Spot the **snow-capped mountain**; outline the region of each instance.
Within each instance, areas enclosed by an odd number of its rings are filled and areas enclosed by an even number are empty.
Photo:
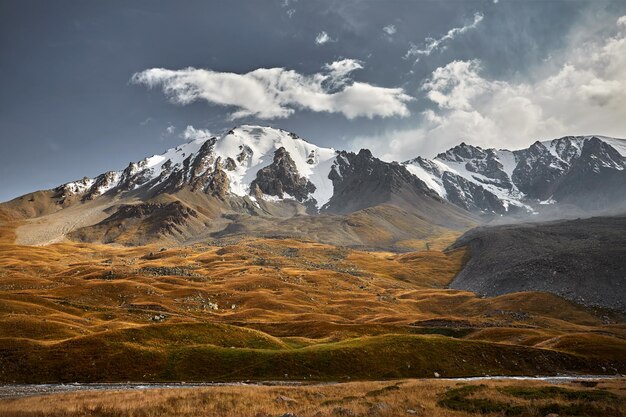
[[[462,208],[474,212],[505,214],[523,211],[532,212],[541,205],[563,203],[576,205],[583,209],[601,209],[626,202],[626,140],[597,136],[568,136],[561,138],[532,144],[529,148],[513,151],[502,149],[486,149],[462,143],[430,160],[420,157],[404,162],[404,166],[440,196]]]
[[[346,213],[394,200],[407,200],[402,204],[416,204],[421,197],[445,200],[471,213],[492,214],[532,213],[547,205],[570,204],[585,210],[594,210],[623,205],[626,201],[626,140],[597,136],[569,136],[549,141],[537,142],[522,150],[486,149],[463,143],[440,154],[431,160],[420,157],[399,164],[383,162],[364,149],[357,154],[314,145],[292,133],[277,128],[241,125],[218,137],[193,141],[130,164],[124,170],[107,172],[98,176],[68,183],[55,189],[55,196],[62,206],[95,199],[102,195],[115,197],[136,196],[143,201],[162,194],[173,194],[185,189],[230,201],[239,198],[235,205],[247,209],[260,204],[294,200],[306,207],[309,212],[328,211]]]
[[[316,146],[290,132],[269,127],[242,125],[216,137],[190,142],[156,155],[129,164],[127,168],[68,183],[54,189],[29,194],[4,204],[11,212],[26,218],[46,217],[38,226],[47,241],[68,238],[80,241],[131,244],[154,242],[180,243],[196,239],[230,236],[234,234],[297,236],[335,244],[383,247],[425,236],[428,231],[466,228],[477,221],[476,217],[441,198],[403,165],[379,160],[367,150],[354,153]],[[29,244],[40,240],[28,238]]]
[[[24,242],[34,243],[56,241],[66,238],[92,242],[139,244],[156,241],[183,242],[201,238],[223,237],[234,234],[299,236],[336,244],[384,247],[421,236],[432,228],[461,229],[478,222],[476,214],[521,215],[542,212],[557,218],[566,207],[571,213],[626,210],[626,141],[596,136],[570,137],[535,143],[526,149],[512,151],[482,148],[462,143],[431,160],[420,157],[402,163],[381,161],[365,148],[356,153],[315,146],[291,132],[269,127],[242,125],[215,137],[190,142],[130,164],[124,169],[64,184],[54,189],[34,192],[2,204],[1,208],[17,218],[44,218],[36,224],[40,233]]]
[[[268,127],[242,125],[233,129],[222,136],[192,141],[171,149],[160,155],[155,155],[133,163],[121,171],[111,171],[94,178],[87,178],[62,185],[57,190],[63,198],[78,197],[83,200],[90,200],[106,193],[116,194],[134,192],[154,194],[162,192],[173,192],[187,186],[194,190],[221,197],[230,194],[242,197],[274,199],[292,198],[321,208],[333,195],[333,185],[329,175],[338,154],[333,149],[318,147],[289,132]]]

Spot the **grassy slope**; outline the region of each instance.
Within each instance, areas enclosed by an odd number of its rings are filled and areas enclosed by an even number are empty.
[[[625,326],[604,323],[596,314],[549,294],[521,293],[483,300],[470,293],[444,289],[462,266],[467,253],[463,250],[446,253],[434,250],[405,254],[366,252],[296,240],[253,239],[197,245],[162,251],[154,246],[130,248],[88,244],[63,243],[42,247],[12,245],[9,226],[0,240],[0,381],[40,382],[44,381],[262,379],[298,379],[387,378],[434,375],[525,374],[564,372],[624,372]]]
[[[237,328],[207,326],[172,330],[161,325],[150,327],[137,331],[78,338],[50,345],[22,345],[19,350],[4,350],[0,362],[1,380],[14,382],[93,381],[166,381],[181,380],[190,381],[264,379],[327,380],[399,378],[404,377],[430,377],[437,373],[444,376],[459,376],[493,374],[547,374],[568,372],[591,373],[602,373],[602,366],[617,366],[625,370],[623,363],[601,360],[554,351],[478,341],[461,340],[437,335],[390,335],[370,336],[297,348],[287,348],[283,343],[260,333]]]

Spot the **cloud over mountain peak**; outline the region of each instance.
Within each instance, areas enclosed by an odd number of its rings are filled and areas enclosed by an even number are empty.
[[[381,87],[363,82],[355,82],[349,77],[353,71],[363,68],[359,61],[351,59],[345,59],[324,65],[322,72],[306,75],[284,68],[261,68],[242,74],[215,71],[190,67],[178,70],[173,70],[162,68],[151,68],[133,75],[131,82],[151,87],[161,87],[169,100],[176,104],[185,105],[198,101],[205,101],[214,105],[233,107],[235,111],[230,114],[231,120],[251,116],[261,119],[272,119],[288,117],[298,109],[316,112],[339,113],[350,119],[358,117],[388,117],[397,116],[404,117],[410,115],[406,104],[413,99],[400,88],[391,88]]]

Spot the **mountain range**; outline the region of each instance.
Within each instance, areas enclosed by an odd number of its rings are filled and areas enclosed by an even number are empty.
[[[382,161],[364,149],[356,153],[315,146],[291,132],[269,127],[241,125],[217,137],[192,141],[128,165],[125,169],[67,183],[53,189],[30,193],[1,205],[14,218],[34,219],[18,229],[17,242],[35,244],[55,242],[68,237],[73,240],[136,245],[158,241],[175,244],[239,234],[306,238],[326,243],[350,246],[397,248],[398,243],[431,235],[434,230],[459,230],[489,219],[510,216],[532,216],[551,210],[589,213],[620,209],[626,206],[626,140],[597,136],[570,136],[534,144],[522,150],[486,149],[462,143],[432,159],[417,157],[401,163]]]
[[[571,204],[585,210],[596,210],[623,205],[625,196],[626,164],[626,141],[602,136],[569,136],[549,141],[533,143],[529,148],[513,151],[502,149],[484,149],[462,143],[430,160],[418,157],[403,164],[442,197],[464,209],[474,212],[501,214],[524,212],[531,213],[541,210],[541,206]]]

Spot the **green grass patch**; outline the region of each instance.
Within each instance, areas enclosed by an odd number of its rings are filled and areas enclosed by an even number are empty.
[[[511,404],[506,402],[480,397],[480,393],[489,389],[485,384],[479,385],[468,385],[448,390],[437,403],[440,407],[462,412],[481,414],[496,414],[504,416],[542,417],[552,413],[561,416],[600,417],[623,417],[625,401],[614,394],[604,390],[584,391],[569,390],[559,387],[505,387],[496,389],[501,393],[526,400],[530,400],[530,404]],[[558,399],[572,402],[568,404],[558,403],[536,403],[536,400]]]
[[[443,397],[437,404],[442,407],[457,411],[461,411],[473,413],[487,414],[492,413],[502,413],[507,416],[516,416],[523,413],[524,409],[519,406],[513,406],[505,403],[483,398],[469,398],[470,396],[487,388],[484,384],[479,385],[470,385],[452,389],[446,392]]]
[[[248,328],[216,323],[186,323],[168,324],[164,323],[133,328],[118,330],[102,334],[90,336],[97,339],[102,343],[112,344],[125,343],[132,343],[140,346],[155,347],[167,347],[205,345],[212,345],[220,347],[233,348],[270,349],[285,349],[289,346],[279,339],[262,332]]]
[[[21,349],[14,346],[0,347],[0,382],[40,383],[45,382],[186,381],[277,380],[326,380],[339,381],[431,377],[436,373],[446,377],[481,375],[510,375],[564,372],[599,373],[601,364],[594,360],[561,352],[493,343],[449,338],[436,335],[402,335],[392,334],[362,337],[335,342],[327,342],[298,348],[266,333],[241,327],[218,324],[162,324],[102,333],[51,344],[39,344]]]
[[[529,400],[548,399],[560,398],[568,400],[593,401],[597,401],[614,400],[618,398],[615,394],[604,390],[571,390],[559,387],[503,387],[498,391],[508,395]]]
[[[410,333],[415,334],[436,334],[449,337],[458,338],[462,338],[466,336],[475,331],[475,329],[471,328],[453,328],[419,327],[411,330],[410,329]]]

